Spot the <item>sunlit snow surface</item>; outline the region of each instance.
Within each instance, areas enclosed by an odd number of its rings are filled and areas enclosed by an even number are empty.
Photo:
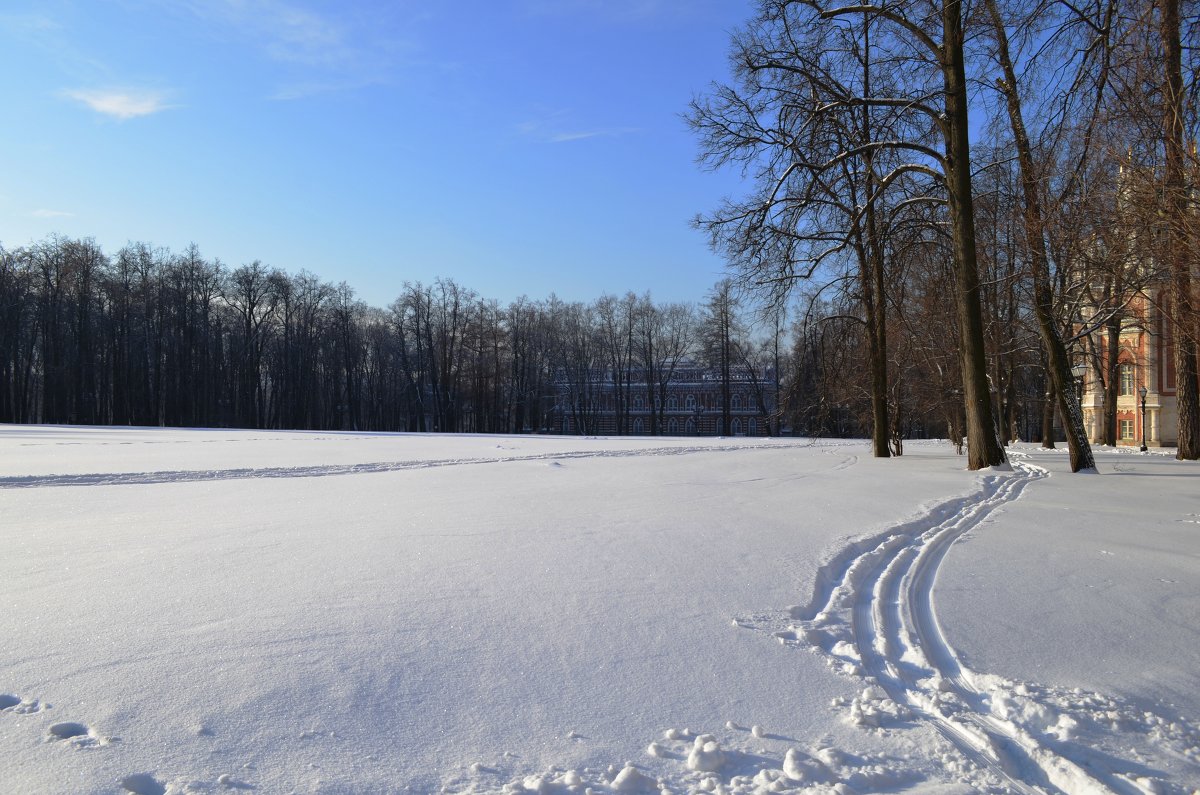
[[[1070,476],[1064,453],[1017,447],[1012,470],[968,474],[948,443],[909,443],[902,460],[876,461],[859,441],[441,436],[0,426],[0,793],[77,793],[706,792],[939,792],[1191,793],[1200,783],[1200,466],[1161,455],[1099,452],[1101,475]]]

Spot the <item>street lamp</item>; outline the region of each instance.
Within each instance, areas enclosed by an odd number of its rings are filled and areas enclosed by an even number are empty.
[[[1084,364],[1077,364],[1071,367],[1072,378],[1076,391],[1077,399],[1082,401],[1084,386],[1084,380],[1088,367]]]
[[[1140,398],[1141,416],[1141,441],[1140,452],[1147,452],[1146,437],[1146,405],[1147,389],[1144,385],[1138,388],[1138,394]]]

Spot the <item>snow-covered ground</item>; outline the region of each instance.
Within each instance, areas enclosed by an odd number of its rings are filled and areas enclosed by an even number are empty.
[[[1018,447],[1012,470],[969,474],[946,443],[910,443],[902,460],[874,461],[863,443],[833,441],[449,436],[0,426],[0,793],[94,793],[691,792],[1192,793],[1200,784],[1200,468],[1159,455],[1100,452],[1101,475],[1070,476],[1064,453]]]

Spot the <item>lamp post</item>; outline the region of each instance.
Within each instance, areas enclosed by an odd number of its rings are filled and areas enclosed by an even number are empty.
[[[1081,402],[1084,390],[1084,380],[1087,370],[1086,364],[1078,364],[1071,367],[1071,372],[1077,398]]]
[[[1147,389],[1144,385],[1138,388],[1138,394],[1140,399],[1141,417],[1141,441],[1140,452],[1147,452],[1146,435],[1146,405]]]

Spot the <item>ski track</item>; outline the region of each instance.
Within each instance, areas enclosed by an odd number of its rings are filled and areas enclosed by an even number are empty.
[[[88,486],[137,485],[253,479],[275,479],[370,474],[468,465],[608,458],[667,456],[715,452],[728,452],[810,446],[806,444],[776,444],[769,445],[753,444],[718,446],[663,447],[638,449],[570,451],[517,456],[372,462],[352,464],[227,469],[221,470],[185,470],[115,473],[94,473],[9,476],[0,477],[0,490],[31,488]]]
[[[1136,795],[1159,791],[1100,763],[1085,750],[1054,739],[1056,713],[1026,698],[1030,688],[970,670],[949,642],[939,622],[932,593],[939,569],[951,545],[1005,504],[1018,498],[1028,485],[1050,475],[1044,468],[1016,459],[1013,474],[985,475],[979,492],[940,504],[921,517],[845,548],[819,569],[810,604],[790,608],[791,625],[773,635],[786,644],[815,646],[837,671],[863,677],[867,686],[849,706],[850,720],[866,728],[879,728],[886,722],[920,721],[928,723],[970,763],[1005,792],[1077,795]]]

